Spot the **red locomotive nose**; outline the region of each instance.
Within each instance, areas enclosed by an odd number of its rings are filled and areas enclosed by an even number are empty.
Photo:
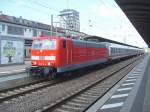
[[[56,47],[57,49],[56,43],[56,39],[51,39],[42,37],[41,39],[35,39],[33,42],[31,52],[31,63],[32,65],[41,66],[53,66],[56,64],[54,64],[56,60],[56,54],[57,50]]]

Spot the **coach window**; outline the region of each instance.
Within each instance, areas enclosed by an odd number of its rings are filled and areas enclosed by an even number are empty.
[[[111,54],[113,54],[113,48],[111,48]]]
[[[5,25],[2,25],[2,31],[5,31]]]
[[[63,48],[67,48],[67,43],[65,39],[63,42]]]

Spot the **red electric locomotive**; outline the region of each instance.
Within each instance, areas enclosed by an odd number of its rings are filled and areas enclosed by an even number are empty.
[[[108,59],[109,52],[106,44],[92,42],[80,40],[76,40],[68,38],[62,37],[53,36],[51,37],[44,36],[42,37],[38,37],[33,39],[33,42],[31,50],[31,65],[32,65],[29,71],[31,75],[32,74],[36,74],[45,75],[53,77],[58,73],[66,72],[81,68],[97,64],[102,63],[107,61]]]

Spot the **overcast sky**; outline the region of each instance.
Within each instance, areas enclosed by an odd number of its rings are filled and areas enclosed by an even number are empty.
[[[1,0],[0,3],[0,11],[1,11],[5,14],[18,17],[21,16],[26,19],[40,22],[44,23],[49,24],[51,23],[50,18],[52,13],[54,16],[54,20],[55,22],[59,21],[58,16],[57,16],[61,10],[68,8],[77,10],[80,14],[80,26],[81,32],[84,32],[88,34],[100,36],[104,38],[106,38],[117,41],[141,47],[146,47],[145,43],[136,30],[115,2],[114,0]]]

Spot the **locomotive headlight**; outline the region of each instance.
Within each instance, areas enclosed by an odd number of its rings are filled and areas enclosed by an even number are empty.
[[[31,56],[31,60],[39,60],[39,56]]]
[[[48,65],[51,65],[50,61],[49,63],[48,61]]]
[[[45,60],[55,60],[57,58],[54,56],[45,56]]]
[[[38,64],[36,63],[38,62],[33,62],[34,65]]]

